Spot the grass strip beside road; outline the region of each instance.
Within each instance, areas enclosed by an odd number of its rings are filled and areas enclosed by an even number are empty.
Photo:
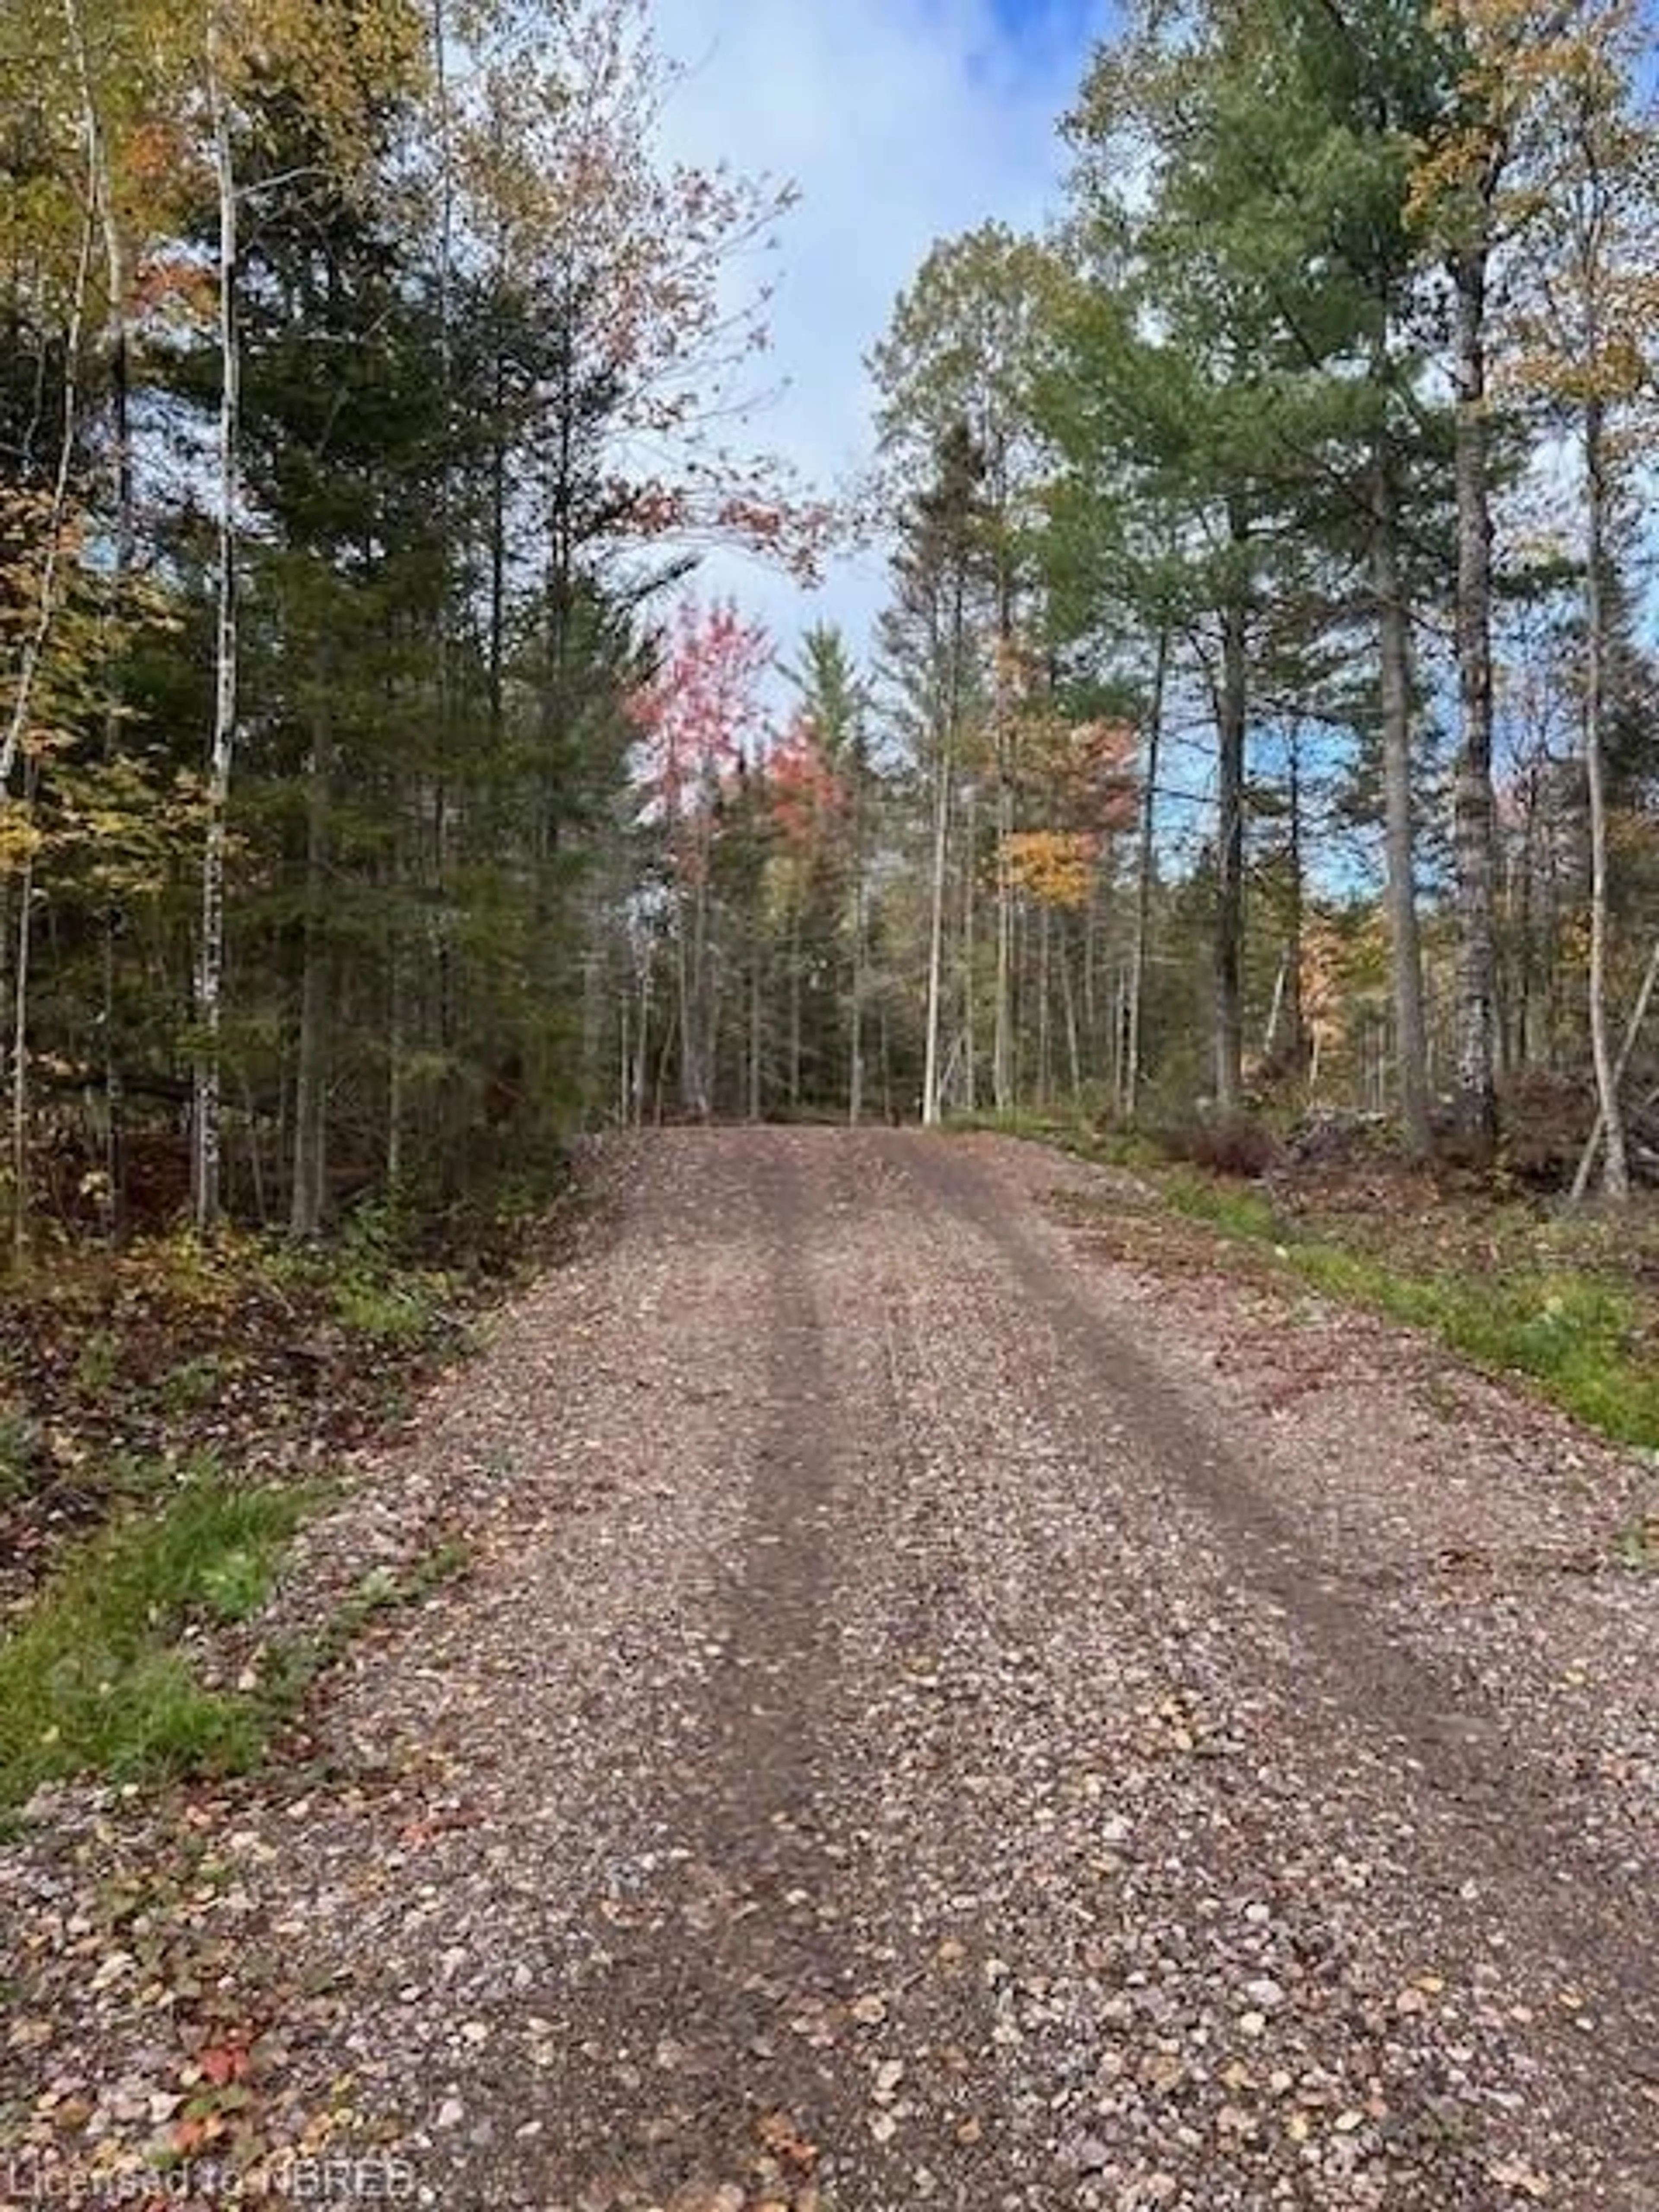
[[[123,1515],[65,1555],[0,1643],[0,1806],[17,1806],[42,1784],[93,1771],[117,1780],[161,1779],[188,1772],[239,1771],[257,1759],[264,1741],[261,1711],[250,1698],[204,1686],[192,1662],[187,1636],[192,1628],[246,1620],[264,1601],[283,1552],[313,1498],[300,1486],[242,1487],[210,1467],[189,1471],[172,1495]]]
[[[1034,1122],[999,1121],[978,1124],[1052,1145],[1087,1160],[1132,1171],[1170,1211],[1215,1232],[1219,1246],[1247,1248],[1255,1261],[1320,1294],[1431,1333],[1477,1367],[1494,1375],[1523,1377],[1546,1398],[1590,1429],[1625,1446],[1659,1452],[1659,1224],[1650,1205],[1629,1222],[1564,1215],[1522,1200],[1484,1200],[1403,1172],[1377,1176],[1372,1207],[1322,1208],[1316,1183],[1301,1194],[1290,1170],[1282,1191],[1173,1160],[1146,1136],[1105,1133],[1081,1124],[1046,1118]]]

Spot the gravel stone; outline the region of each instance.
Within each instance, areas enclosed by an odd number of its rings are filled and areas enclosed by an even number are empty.
[[[363,1462],[347,1505],[314,1527],[277,1603],[283,1623],[456,1528],[471,1546],[466,1576],[373,1623],[322,1686],[304,1768],[156,1807],[97,1791],[48,1795],[0,1855],[9,2006],[0,2051],[0,2145],[82,2178],[143,2159],[245,2031],[255,2166],[303,2144],[406,2162],[422,2202],[461,2212],[1659,2212],[1659,1580],[1614,1570],[1617,1531],[1652,1504],[1654,1471],[1382,1323],[1200,1269],[1160,1274],[1115,1258],[1101,1225],[1145,1191],[1006,1140],[811,1130],[672,1132],[610,1154],[611,1216],[497,1322],[488,1350],[433,1394],[407,1438]]]

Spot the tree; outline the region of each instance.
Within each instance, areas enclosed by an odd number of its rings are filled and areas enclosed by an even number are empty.
[[[1616,4],[1575,9],[1571,36],[1530,59],[1536,102],[1537,159],[1550,162],[1549,202],[1533,225],[1531,301],[1521,318],[1519,356],[1510,370],[1515,383],[1575,422],[1583,466],[1583,757],[1589,813],[1589,894],[1588,1013],[1603,1151],[1602,1189],[1615,1204],[1628,1200],[1630,1179],[1619,1062],[1608,1012],[1611,905],[1608,766],[1619,617],[1614,547],[1624,518],[1620,487],[1631,454],[1652,436],[1651,401],[1659,320],[1650,272],[1659,235],[1659,130],[1633,106],[1632,84],[1644,50],[1633,12]]]
[[[894,564],[896,593],[883,627],[890,673],[904,696],[903,717],[928,795],[927,921],[921,1111],[925,1126],[942,1119],[947,1087],[946,1007],[953,835],[962,760],[983,678],[970,622],[974,594],[981,576],[982,459],[966,422],[958,422],[940,434],[930,477],[909,501]],[[972,1093],[973,858],[970,840],[963,909],[967,921],[962,970],[964,1058],[969,1098]]]
[[[834,842],[819,859],[825,890],[836,915],[831,930],[844,972],[847,1120],[855,1127],[864,1117],[866,1089],[866,1006],[869,957],[869,860],[876,829],[877,781],[870,756],[868,693],[839,628],[822,623],[807,629],[801,659],[791,677],[799,699],[801,723],[820,763],[815,782],[825,802],[811,817],[821,839],[828,828]]]
[[[179,10],[171,0],[28,0],[0,32],[0,740],[15,723],[13,805],[0,831],[0,936],[15,1152],[40,1151],[29,1071],[49,1068],[103,1224],[167,1209],[185,1138],[199,1221],[229,1212],[314,1235],[341,1204],[389,1186],[402,1209],[456,1200],[568,1128],[617,1028],[607,992],[643,907],[641,836],[623,796],[653,599],[715,536],[790,555],[809,544],[817,518],[791,510],[756,455],[728,451],[763,331],[764,292],[732,284],[733,263],[765,246],[787,189],[668,161],[658,126],[674,82],[639,0],[453,8],[356,0]]]
[[[719,1014],[712,866],[722,823],[720,805],[724,783],[757,749],[764,726],[758,685],[773,657],[772,641],[760,625],[743,619],[729,600],[704,609],[690,599],[681,602],[650,680],[635,693],[629,709],[642,743],[641,793],[660,842],[666,877],[675,1004],[674,1043],[682,1109],[694,1119],[708,1119],[714,1104]]]
[[[878,431],[890,506],[915,493],[948,439],[965,437],[975,458],[975,574],[964,611],[992,639],[991,761],[997,854],[992,1070],[994,1103],[1004,1111],[1012,1105],[1014,890],[1000,858],[1015,830],[1018,801],[1013,727],[994,669],[1019,633],[1031,577],[1029,545],[1043,458],[1033,400],[1056,268],[1045,247],[994,222],[936,246],[895,307],[890,328],[870,364],[879,396]]]
[[[240,725],[241,643],[239,589],[242,492],[241,339],[239,327],[242,198],[237,144],[239,131],[259,127],[256,98],[264,79],[289,80],[313,117],[321,159],[345,179],[363,162],[366,131],[374,103],[410,77],[420,50],[421,26],[404,0],[384,0],[368,9],[336,0],[295,0],[252,16],[234,0],[209,0],[198,64],[208,120],[208,160],[216,210],[216,283],[219,384],[215,482],[217,587],[213,717],[209,748],[196,998],[198,1037],[193,1086],[192,1207],[198,1231],[215,1226],[222,1205],[223,990],[226,934],[226,872],[231,779]],[[309,1216],[310,1199],[301,1197],[301,1218]]]

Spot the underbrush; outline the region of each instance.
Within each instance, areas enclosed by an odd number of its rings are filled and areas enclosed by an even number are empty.
[[[257,1759],[280,1717],[369,1617],[421,1589],[372,1577],[343,1613],[270,1659],[255,1694],[217,1688],[193,1662],[216,1632],[259,1612],[283,1551],[343,1455],[404,1411],[422,1374],[468,1344],[471,1311],[547,1242],[554,1188],[542,1178],[469,1215],[361,1206],[331,1241],[302,1245],[229,1230],[205,1243],[182,1231],[151,1237],[118,1251],[68,1241],[14,1273],[0,1301],[0,1808],[23,1801],[40,1783],[83,1772],[132,1779],[239,1771]]]
[[[130,1494],[131,1469],[179,1470],[204,1454],[275,1479],[307,1473],[368,1434],[399,1399],[410,1374],[453,1341],[458,1326],[449,1279],[346,1249],[311,1253],[230,1234],[205,1245],[182,1235],[152,1240],[114,1254],[70,1249],[13,1278],[0,1304],[0,1602],[15,1600],[37,1581],[65,1542],[100,1524]]]
[[[113,1250],[70,1239],[38,1255],[12,1274],[0,1299],[0,1608],[27,1591],[65,1541],[95,1526],[124,1499],[131,1466],[179,1468],[202,1452],[270,1476],[307,1471],[354,1444],[403,1409],[422,1371],[465,1343],[469,1310],[540,1248],[561,1183],[542,1176],[464,1210],[383,1202],[359,1205],[329,1240],[304,1243],[229,1230],[206,1242],[178,1230]]]
[[[1374,1257],[1326,1244],[1297,1243],[1289,1247],[1289,1261],[1297,1273],[1321,1291],[1354,1300],[1411,1325],[1428,1328],[1474,1363],[1492,1371],[1524,1374],[1563,1410],[1618,1443],[1659,1449],[1658,1317],[1633,1292],[1587,1273],[1524,1267],[1498,1276],[1449,1271],[1424,1276],[1389,1267]]]
[[[1361,1304],[1407,1325],[1428,1329],[1482,1369],[1526,1376],[1565,1411],[1617,1443],[1659,1449],[1659,1304],[1593,1241],[1514,1205],[1497,1214],[1446,1194],[1417,1194],[1410,1217],[1288,1209],[1262,1191],[1179,1168],[1159,1178],[1164,1194],[1173,1208],[1236,1239],[1269,1248],[1277,1264],[1322,1293]]]
[[[1115,1127],[1077,1110],[1060,1106],[1047,1109],[1024,1108],[951,1115],[947,1126],[952,1133],[982,1132],[1054,1146],[1093,1162],[1130,1169],[1158,1167],[1166,1164],[1170,1156],[1160,1142],[1145,1132]]]
[[[1160,1131],[1158,1141],[1167,1157],[1188,1163],[1218,1176],[1255,1180],[1266,1174],[1280,1158],[1283,1146],[1275,1133],[1264,1121],[1243,1113],[1184,1120]]]
[[[317,1681],[378,1616],[422,1600],[466,1564],[464,1548],[446,1540],[403,1571],[373,1570],[327,1617],[259,1650],[258,1663],[228,1687],[205,1680],[202,1662],[215,1634],[254,1620],[270,1594],[289,1542],[323,1494],[313,1488],[238,1486],[214,1468],[196,1469],[166,1499],[131,1510],[62,1558],[0,1649],[0,1813],[21,1806],[44,1784],[92,1773],[120,1784],[227,1777],[256,1766]]]

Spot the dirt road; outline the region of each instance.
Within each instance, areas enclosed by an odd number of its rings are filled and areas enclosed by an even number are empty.
[[[1120,1192],[1079,1167],[993,1139],[738,1131],[666,1135],[643,1146],[615,1233],[526,1298],[384,1480],[449,1484],[483,1533],[472,1573],[359,1650],[330,1693],[325,1774],[303,1796],[244,1806],[228,1844],[241,1924],[277,1942],[295,2001],[281,2063],[336,2144],[378,2145],[445,2212],[1062,2208],[1385,2208],[1387,2212],[1659,2206],[1659,1586],[1615,1565],[1618,1527],[1650,1498],[1650,1474],[1378,1325],[1196,1273],[1154,1282],[1097,1249]]]

